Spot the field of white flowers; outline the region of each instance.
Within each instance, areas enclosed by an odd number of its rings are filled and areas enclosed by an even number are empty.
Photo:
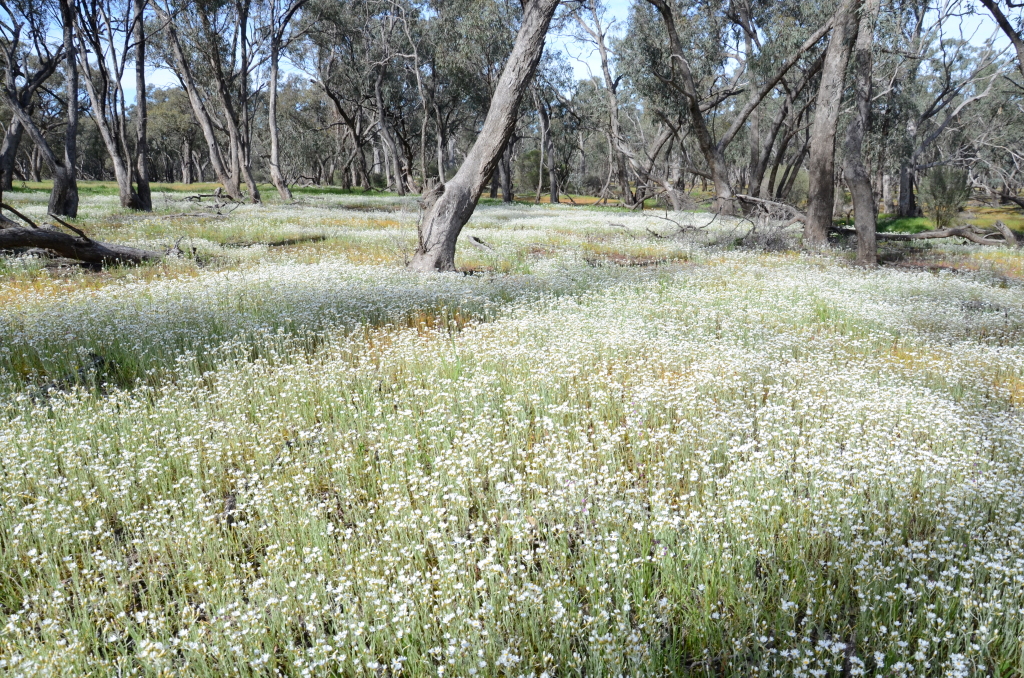
[[[1024,255],[949,246],[926,251],[963,263],[958,272],[892,267],[858,271],[841,252],[819,257],[733,247],[743,222],[712,224],[719,238],[666,239],[678,226],[654,215],[553,206],[481,207],[464,235],[459,262],[474,275],[411,276],[401,268],[415,240],[416,203],[388,198],[305,196],[299,206],[240,208],[226,218],[138,218],[120,214],[107,197],[86,200],[83,223],[98,236],[182,251],[183,256],[146,269],[89,273],[47,269],[34,257],[0,260],[0,671],[13,676],[964,676],[1024,675],[1024,287],[1014,275]],[[21,194],[21,207],[42,213],[44,198]],[[700,226],[708,215],[672,215],[675,221]]]

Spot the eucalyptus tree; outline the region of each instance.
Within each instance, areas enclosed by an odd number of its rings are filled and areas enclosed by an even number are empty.
[[[857,263],[866,266],[874,265],[877,261],[876,244],[876,203],[863,151],[864,137],[871,124],[870,110],[872,95],[873,44],[880,0],[865,0],[859,20],[858,33],[854,50],[855,108],[847,128],[843,174],[853,196],[857,245]]]
[[[30,2],[0,2],[4,15],[0,20],[0,39],[5,66],[3,98],[11,112],[10,121],[5,131],[0,152],[0,193],[12,188],[16,159],[25,128],[18,111],[24,111],[31,118],[36,106],[35,95],[56,71],[63,56],[63,44],[50,45],[47,38],[48,17],[41,4]]]
[[[1010,41],[1016,54],[1017,67],[1022,76],[1024,76],[1024,16],[1021,11],[1024,7],[1024,3],[1007,0],[979,0],[993,17],[1000,29]]]
[[[623,44],[629,55],[624,61],[632,65],[630,75],[648,98],[662,101],[661,111],[684,110],[689,131],[695,138],[706,167],[704,174],[714,183],[716,211],[733,212],[735,193],[726,151],[732,142],[740,137],[752,115],[780,86],[785,87],[788,73],[814,53],[819,42],[831,30],[833,22],[823,7],[809,15],[798,5],[784,4],[761,17],[746,10],[740,16],[732,5],[716,2],[702,2],[693,7],[682,7],[674,0],[648,0],[649,5],[635,7],[630,19],[630,29]],[[730,60],[737,52],[730,44],[733,26],[747,32],[752,51],[744,62],[730,69]],[[725,128],[719,135],[716,124],[720,120]],[[761,45],[760,34],[771,39]],[[743,104],[732,102],[742,94]],[[749,42],[737,36],[737,42]],[[781,31],[771,21],[785,28]]]
[[[574,16],[581,31],[579,37],[591,43],[596,50],[599,60],[607,109],[607,124],[606,133],[610,157],[609,177],[614,176],[619,186],[621,199],[624,204],[630,205],[634,204],[634,196],[631,190],[627,171],[628,159],[634,155],[624,139],[621,127],[620,114],[619,89],[624,76],[613,72],[614,66],[612,53],[610,49],[608,37],[614,22],[607,21],[605,8],[599,0],[594,0],[581,8]]]
[[[1024,209],[1024,149],[1024,85],[1016,80],[1007,79],[996,82],[997,91],[971,108],[963,118],[954,143],[967,148],[955,159],[955,163],[968,170],[972,185],[991,199],[994,205],[1012,205]]]
[[[280,143],[278,121],[278,93],[280,62],[281,55],[295,39],[301,36],[301,31],[292,31],[296,17],[307,0],[267,0],[263,9],[265,13],[263,29],[269,36],[268,129],[270,140],[270,153],[269,162],[271,179],[282,200],[291,200],[292,196],[280,167]]]
[[[814,121],[810,134],[808,165],[808,207],[804,225],[804,244],[812,248],[819,248],[827,245],[828,231],[832,224],[835,184],[834,170],[837,128],[845,84],[847,66],[857,34],[859,12],[862,0],[843,0],[834,20],[834,27],[823,61],[821,77],[816,100]]]
[[[241,184],[243,180],[248,186],[250,200],[257,204],[261,199],[253,174],[251,147],[252,134],[251,119],[254,96],[251,79],[254,71],[260,64],[260,45],[252,24],[252,0],[152,0],[152,5],[161,22],[163,45],[160,61],[172,69],[188,95],[193,113],[205,137],[210,165],[228,196],[236,200],[243,199]],[[222,146],[221,135],[226,138],[226,147]]]
[[[0,23],[4,46],[5,74],[2,92],[5,101],[35,145],[36,149],[49,168],[53,181],[47,212],[60,216],[76,217],[79,199],[77,181],[77,141],[79,117],[78,93],[79,85],[77,52],[74,37],[75,8],[71,0],[58,0],[56,5],[46,2],[5,3],[0,5],[5,15]],[[65,124],[63,139],[63,157],[60,159],[31,115],[31,102],[20,98],[27,88],[31,90],[31,79],[39,76],[42,71],[31,72],[25,65],[29,55],[21,47],[21,35],[26,28],[40,63],[59,57],[63,63]],[[48,45],[50,26],[60,27],[61,45]]]
[[[513,48],[496,82],[488,110],[479,134],[454,177],[425,196],[425,212],[418,229],[419,243],[410,264],[411,269],[421,271],[454,271],[455,246],[460,232],[471,216],[482,192],[498,164],[516,125],[520,103],[529,86],[542,55],[547,31],[560,0],[529,0],[523,3],[523,15]]]
[[[372,186],[366,158],[367,147],[372,144],[372,95],[368,86],[371,76],[372,55],[362,17],[354,3],[340,3],[329,0],[311,0],[302,18],[306,40],[299,60],[303,68],[311,76],[311,81],[326,97],[332,108],[334,117],[330,127],[335,137],[343,139],[338,145],[350,143],[352,151],[351,163],[356,175],[356,182],[366,190]]]
[[[85,76],[84,81],[91,105],[89,110],[111,161],[122,207],[146,211],[152,210],[148,170],[148,156],[146,138],[147,112],[145,67],[146,63],[144,0],[77,0],[75,30],[78,46],[79,64]],[[135,66],[135,127],[131,123],[132,112],[122,84],[132,61]]]

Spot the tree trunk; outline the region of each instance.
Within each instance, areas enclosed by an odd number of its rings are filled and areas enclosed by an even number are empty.
[[[54,172],[53,187],[48,206],[49,213],[61,216],[76,217],[79,199],[76,175],[77,163],[77,138],[79,115],[77,109],[79,80],[76,50],[73,37],[74,9],[69,0],[61,0],[60,4],[63,26],[63,38],[66,57],[66,79],[67,125],[65,130],[64,157],[63,167],[58,166]]]
[[[10,226],[11,221],[4,219],[4,223],[0,223],[0,249],[29,248],[38,248],[52,251],[61,256],[96,265],[127,264],[135,264],[162,259],[163,255],[157,252],[149,251],[123,246],[97,242],[89,239],[74,236],[48,228],[26,228],[19,226]]]
[[[160,8],[154,3],[165,25],[165,36],[176,64],[175,72],[187,93],[196,120],[199,124],[208,147],[209,161],[217,181],[223,185],[226,194],[234,200],[240,201],[242,197],[238,173],[229,173],[222,155],[213,122],[195,83],[190,65],[186,59],[172,17],[164,8]],[[202,181],[202,171],[200,167],[199,180]]]
[[[749,163],[748,174],[750,181],[747,187],[747,193],[756,196],[760,194],[760,180],[763,173],[758,171],[761,163],[760,107],[755,100],[757,93],[751,88],[747,101],[755,106],[749,116]],[[745,47],[748,67],[751,79],[753,79],[754,73],[750,66],[754,59],[754,49],[752,36],[749,31],[744,31]],[[749,22],[749,16],[744,18]]]
[[[535,91],[535,98],[541,123],[542,137],[541,142],[542,148],[540,172],[542,176],[545,164],[544,158],[547,157],[546,166],[548,175],[550,198],[550,204],[560,203],[558,182],[554,158],[554,148],[550,117],[546,102]]]
[[[270,53],[270,69],[268,90],[268,124],[271,144],[270,155],[270,170],[272,182],[277,190],[281,199],[288,202],[292,201],[292,194],[280,170],[280,153],[279,134],[277,118],[280,45],[275,36],[272,42]]]
[[[512,151],[515,141],[514,137],[509,140],[501,157],[499,164],[499,176],[503,203],[512,203],[514,198],[512,180]]]
[[[53,177],[53,185],[48,204],[48,213],[60,216],[77,217],[78,197],[77,183],[74,168],[70,171],[59,165]]]
[[[149,154],[147,131],[148,119],[148,110],[145,71],[145,33],[144,16],[146,0],[133,0],[134,6],[135,24],[134,28],[136,47],[136,114],[137,118],[136,135],[136,192],[141,210],[152,211],[152,201],[150,185]]]
[[[535,199],[535,203],[539,203],[543,190],[543,186],[545,163],[546,144],[548,131],[547,129],[546,118],[542,116],[540,119],[540,127],[541,137],[539,145],[538,176],[538,181]]]
[[[784,201],[788,200],[796,181],[800,167],[809,150],[810,140],[808,135],[802,147],[793,160],[787,167],[779,186],[776,196],[778,200]],[[831,202],[828,207],[831,211]]]
[[[872,84],[872,67],[873,61],[872,46],[876,20],[879,9],[879,0],[866,0],[861,15],[854,55],[854,67],[856,82],[856,109],[848,125],[845,152],[844,176],[852,194],[857,238],[857,264],[865,266],[873,266],[877,263],[876,242],[876,204],[866,164],[863,157],[863,141],[870,124],[870,111]]]
[[[918,216],[918,210],[914,193],[914,173],[909,164],[905,162],[901,164],[897,215],[902,218],[909,218]]]
[[[83,61],[83,66],[86,71],[85,83],[88,96],[91,102],[91,115],[111,162],[119,192],[120,206],[130,209],[140,209],[138,196],[134,189],[133,183],[134,173],[131,162],[127,155],[127,145],[124,141],[124,128],[120,125],[119,114],[115,106],[110,106],[110,97],[120,84],[111,81],[112,75],[102,60],[94,66],[90,64],[88,56]],[[100,57],[104,56],[101,50],[100,39],[95,36],[99,29],[93,31],[93,40],[89,40],[94,46],[94,51],[100,52]],[[83,33],[94,28],[93,26],[79,27]]]
[[[248,103],[250,96],[248,83],[250,74],[249,63],[248,31],[247,27],[251,0],[236,0],[235,4],[240,28],[239,32],[240,46],[238,51],[239,65],[237,78],[239,115],[237,123],[223,74],[219,66],[214,70],[218,80],[218,90],[221,94],[222,105],[229,132],[229,138],[233,147],[232,154],[238,158],[237,166],[249,189],[249,199],[252,204],[261,203],[261,196],[252,172],[251,141],[251,128]]]
[[[426,211],[419,227],[419,244],[409,267],[418,271],[453,271],[456,245],[459,234],[471,216],[482,192],[515,129],[519,104],[533,76],[542,54],[547,30],[560,0],[531,0],[525,4],[522,22],[511,54],[501,74],[481,131],[455,176],[448,182],[425,196]]]
[[[400,167],[401,160],[397,145],[386,123],[381,87],[383,76],[383,71],[379,71],[375,83],[375,96],[378,112],[378,125],[386,156],[390,156],[394,179],[394,183],[399,196],[404,196],[406,192],[404,173]]]
[[[437,170],[439,183],[443,185],[446,181],[445,170],[444,148],[445,140],[445,132],[439,107],[435,99],[433,102],[433,108],[435,119],[436,137]]]
[[[832,224],[834,196],[834,172],[836,132],[844,86],[846,69],[857,31],[857,9],[860,0],[845,0],[836,18],[831,36],[825,55],[816,103],[815,116],[810,135],[810,150],[808,162],[809,187],[808,192],[809,205],[804,226],[804,246],[815,249],[827,246],[827,233]]]
[[[180,165],[181,165],[181,182],[187,185],[193,183],[192,170],[193,163],[191,157],[191,152],[186,150],[186,151],[182,153]]]
[[[555,204],[560,203],[560,189],[556,169],[554,154],[553,136],[551,132],[550,123],[550,118],[547,125],[548,129],[546,142],[547,144],[547,161],[549,185],[549,191],[550,203]]]
[[[684,55],[680,38],[675,25],[672,7],[664,0],[648,0],[659,12],[666,27],[671,47],[673,71],[678,68],[683,92],[686,100],[691,127],[697,138],[698,144],[708,164],[715,191],[714,212],[731,214],[734,210],[733,194],[728,175],[728,168],[722,148],[714,142],[700,106],[700,97],[687,60]]]
[[[0,192],[8,191],[13,188],[14,169],[17,154],[24,129],[17,116],[13,116],[4,136],[0,153]]]
[[[31,180],[35,182],[41,182],[41,172],[43,160],[43,154],[37,147],[33,147],[33,150],[29,165]]]

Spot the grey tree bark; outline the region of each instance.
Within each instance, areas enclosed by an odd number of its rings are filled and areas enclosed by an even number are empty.
[[[158,261],[164,257],[162,253],[113,244],[94,241],[87,238],[74,236],[48,228],[26,228],[5,219],[0,225],[0,249],[29,248],[37,248],[52,251],[61,256],[100,266],[123,264],[137,265],[145,262]]]
[[[95,0],[88,2],[79,0],[75,27],[80,46],[80,65],[85,75],[84,81],[91,104],[91,115],[111,162],[118,187],[121,207],[138,210],[149,210],[149,200],[142,201],[133,183],[137,178],[137,163],[129,144],[128,113],[122,83],[129,56],[129,38],[136,43],[136,57],[141,56],[141,65],[144,70],[145,58],[144,47],[138,41],[143,31],[141,10],[134,1],[130,7],[123,7],[124,14],[116,15],[123,9]],[[142,90],[144,99],[145,85],[144,73],[136,63],[136,81],[142,76]],[[140,138],[136,127],[136,141]]]
[[[6,130],[0,149],[0,193],[11,190],[13,186],[13,178],[16,158],[24,130],[17,116],[13,116]]]
[[[271,3],[270,14],[271,34],[270,43],[270,66],[268,90],[268,124],[271,144],[270,155],[270,172],[272,181],[282,200],[292,201],[292,194],[280,169],[280,149],[278,119],[278,95],[279,63],[282,49],[286,46],[285,34],[292,19],[306,0],[293,0],[280,12],[276,1]]]
[[[271,142],[270,155],[270,172],[272,181],[281,199],[285,201],[292,201],[292,194],[280,169],[280,147],[277,117],[278,101],[278,88],[280,45],[275,36],[271,46],[268,103],[268,124]]]
[[[501,156],[498,167],[499,171],[499,178],[503,203],[512,203],[514,198],[513,187],[512,164],[513,149],[516,139],[514,134],[509,140]]]
[[[868,169],[863,156],[863,146],[864,136],[870,125],[870,111],[872,87],[873,41],[876,21],[879,10],[879,0],[866,0],[861,14],[854,54],[854,69],[856,84],[856,109],[848,125],[845,146],[844,176],[853,198],[855,225],[857,236],[857,264],[865,266],[873,266],[877,263],[876,240],[876,206]]]
[[[237,173],[229,173],[219,146],[213,121],[199,92],[193,76],[191,67],[185,56],[177,31],[169,10],[154,3],[157,12],[165,24],[165,35],[176,65],[175,73],[187,93],[196,120],[199,124],[207,144],[210,164],[218,182],[224,186],[225,193],[234,200],[242,200],[239,177]]]
[[[857,10],[861,0],[845,0],[834,21],[833,32],[826,51],[816,103],[815,116],[810,135],[810,151],[807,165],[809,178],[807,217],[804,226],[804,246],[815,249],[827,246],[827,233],[832,224],[834,197],[835,153],[836,133],[847,66],[857,32]]]
[[[76,172],[77,168],[77,135],[79,118],[78,101],[79,73],[77,63],[77,51],[74,44],[73,28],[74,24],[74,8],[71,4],[71,0],[60,0],[60,9],[63,26],[63,37],[66,62],[66,91],[67,125],[65,131],[64,160],[62,165],[52,164],[53,186],[48,205],[48,213],[60,216],[76,217],[79,200]],[[40,139],[36,141],[46,145],[40,134]],[[50,158],[54,157],[51,151]]]
[[[148,111],[145,71],[146,43],[144,19],[146,0],[133,0],[134,14],[134,34],[136,46],[135,60],[136,76],[136,115],[137,119],[136,132],[136,190],[141,210],[152,211],[152,201],[150,185],[148,136],[147,137]]]
[[[419,244],[408,268],[418,271],[454,271],[456,242],[461,231],[471,216],[482,192],[514,131],[518,109],[542,55],[546,34],[559,0],[530,0],[524,4],[523,20],[512,51],[499,79],[480,133],[455,176],[445,184],[436,188],[424,197],[425,214],[419,227]]]

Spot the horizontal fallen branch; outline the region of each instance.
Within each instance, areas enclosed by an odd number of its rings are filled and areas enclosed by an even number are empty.
[[[21,248],[37,248],[52,251],[63,257],[80,261],[88,264],[103,265],[126,264],[136,265],[146,262],[161,260],[164,256],[162,253],[118,245],[102,243],[68,234],[47,227],[27,228],[18,225],[12,226],[8,219],[0,230],[0,250],[11,250]]]
[[[327,240],[328,236],[320,234],[318,235],[304,236],[269,242],[261,241],[236,241],[221,243],[225,247],[239,247],[237,248],[251,247],[263,245],[270,248],[292,246],[304,244],[322,242]]]
[[[977,227],[972,225],[914,233],[895,233],[879,232],[875,234],[878,240],[899,241],[910,241],[959,237],[979,245],[994,246],[1008,246],[1013,247],[1017,245],[1016,237],[1001,221],[996,224],[997,232],[984,231]],[[855,229],[833,226],[830,231],[841,235],[856,236]],[[996,235],[1001,239],[991,239]]]

